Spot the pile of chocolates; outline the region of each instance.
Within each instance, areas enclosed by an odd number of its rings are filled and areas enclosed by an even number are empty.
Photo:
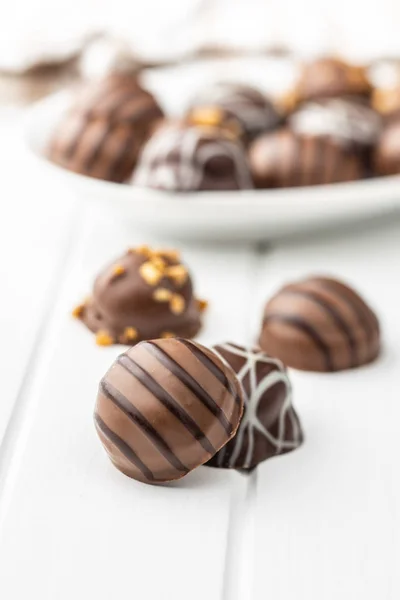
[[[257,188],[281,188],[351,181],[373,176],[400,173],[400,82],[386,87],[374,87],[368,77],[366,68],[328,57],[304,64],[294,85],[284,98],[270,99],[253,87],[234,83],[218,83],[198,93],[180,119],[173,120],[165,116],[156,99],[140,85],[135,72],[117,71],[84,85],[54,132],[48,148],[48,156],[54,162],[77,173],[110,181],[167,191],[235,190]]]
[[[357,368],[377,359],[380,349],[380,328],[375,314],[354,290],[337,280],[324,277],[313,277],[287,285],[267,302],[262,320],[258,347],[246,347],[232,342],[218,344],[209,349],[191,340],[198,333],[207,303],[194,295],[191,277],[178,252],[170,249],[156,250],[143,246],[131,249],[101,272],[95,281],[92,295],[72,313],[94,333],[99,345],[124,344],[132,346],[118,357],[100,382],[94,418],[99,437],[113,464],[126,475],[146,483],[161,483],[181,478],[200,465],[249,471],[265,460],[297,449],[303,442],[303,431],[292,401],[292,388],[286,367],[317,372],[330,372]]]

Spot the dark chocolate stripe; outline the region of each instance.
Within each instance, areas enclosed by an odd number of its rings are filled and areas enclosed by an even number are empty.
[[[181,472],[188,473],[189,469],[185,466],[173,452],[171,448],[158,432],[137,408],[118,390],[107,381],[102,380],[100,384],[101,392],[123,412],[140,428],[158,450],[174,468]]]
[[[80,126],[75,134],[75,135],[68,145],[64,151],[64,159],[71,160],[74,156],[78,148],[81,138],[84,134],[85,130],[87,126],[87,121],[83,118],[82,118]]]
[[[192,435],[203,447],[207,452],[213,455],[216,453],[216,450],[197,424],[192,418],[168,392],[146,371],[131,358],[126,353],[118,357],[117,362],[131,374],[159,400],[186,428]]]
[[[108,427],[97,413],[95,413],[94,418],[96,424],[100,430],[125,457],[130,462],[140,470],[144,476],[150,481],[155,481],[155,477],[148,467],[142,462],[135,452],[131,449],[129,445]]]
[[[236,403],[240,405],[241,403],[241,398],[237,393],[233,385],[225,373],[204,353],[194,344],[190,341],[182,338],[177,338],[179,342],[186,346],[205,367],[218,379],[231,394],[234,398]]]
[[[85,171],[90,171],[94,166],[100,155],[103,148],[106,143],[108,137],[112,132],[111,128],[107,125],[101,134],[98,138],[95,144],[93,144],[89,152],[84,161],[84,167]],[[105,121],[103,121],[103,126],[106,125]]]
[[[148,342],[145,346],[146,350],[150,353],[162,364],[181,381],[185,384],[185,385],[208,409],[219,421],[229,437],[232,435],[233,429],[221,408],[215,401],[188,372],[167,353],[154,342]]]
[[[328,346],[313,327],[305,321],[299,318],[294,317],[291,315],[271,313],[265,316],[264,323],[268,321],[281,321],[299,329],[305,333],[315,344],[324,356],[327,371],[335,371],[331,355],[330,349]]]
[[[332,282],[325,280],[317,280],[322,286],[337,294],[339,298],[351,308],[355,316],[366,332],[368,339],[375,333],[375,318],[361,298],[355,300],[348,295]]]
[[[127,174],[124,173],[125,169],[123,167],[129,153],[134,143],[134,141],[131,134],[128,134],[123,144],[121,144],[119,151],[116,155],[114,159],[109,166],[108,171],[108,178],[111,180],[123,180]],[[132,171],[134,165],[132,159]]]
[[[310,300],[316,304],[329,314],[337,326],[346,338],[350,353],[351,359],[351,366],[353,367],[357,366],[358,362],[357,344],[350,327],[331,303],[326,299],[318,295],[318,293],[309,290],[297,289],[282,290],[284,294],[296,295],[304,297]]]

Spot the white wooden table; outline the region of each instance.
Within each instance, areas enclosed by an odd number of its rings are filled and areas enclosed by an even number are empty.
[[[157,488],[130,481],[112,467],[95,435],[92,414],[98,380],[120,349],[96,347],[90,334],[69,316],[71,307],[89,291],[95,273],[128,245],[158,240],[142,239],[139,233],[129,233],[119,222],[76,204],[67,192],[42,179],[23,152],[10,112],[0,124],[1,206],[0,266],[1,296],[0,327],[1,400],[0,407],[0,599],[4,600],[119,600],[206,600],[397,600],[400,596],[399,558],[400,554],[400,395],[400,218],[330,235],[279,243],[265,250],[254,247],[180,247],[195,276],[198,293],[210,300],[210,309],[200,341],[206,344],[228,340],[243,343],[254,342],[264,301],[282,282],[311,273],[329,273],[350,280],[368,299],[381,316],[386,350],[379,362],[367,368],[335,375],[320,375],[292,372],[296,403],[308,439],[300,451],[266,462],[249,477],[202,467],[178,484]]]

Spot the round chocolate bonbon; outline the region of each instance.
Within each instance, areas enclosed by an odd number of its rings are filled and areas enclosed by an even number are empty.
[[[229,441],[236,432],[243,410],[243,400],[241,387],[231,368],[211,351],[196,343],[178,339],[145,341],[120,355],[101,381],[94,416],[97,432],[113,464],[126,475],[146,483],[162,483],[180,478],[208,460]]]
[[[260,133],[274,129],[278,124],[281,118],[272,101],[255,88],[245,85],[226,82],[221,82],[207,88],[197,95],[193,102],[188,114],[189,120],[199,118],[204,111],[220,111],[220,121],[234,128],[240,134],[244,141],[249,141]]]
[[[206,304],[194,297],[192,283],[188,270],[180,261],[179,253],[174,250],[153,250],[146,246],[131,249],[101,272],[94,283],[93,295],[75,309],[74,313],[96,336],[97,344],[102,345],[121,343],[131,345],[140,341],[161,337],[195,337],[201,326],[201,316]]]
[[[141,148],[162,115],[162,111],[151,94],[139,86],[135,77],[124,74],[115,74],[85,86],[75,99],[70,108],[61,120],[52,137],[48,151],[49,158],[54,162],[72,171],[93,177],[122,183],[131,175]]]
[[[344,284],[336,280],[322,277],[313,277],[284,287],[266,304],[259,344],[266,352],[280,359],[288,366],[303,370],[328,372],[354,368],[371,362],[378,356],[380,349],[380,333],[378,320],[373,312],[356,292]]]
[[[249,161],[255,187],[262,188],[293,187],[351,181],[362,178],[364,171],[363,162],[356,152],[328,136],[310,136],[297,134],[287,128],[263,135],[254,141],[249,150]]]
[[[371,90],[371,85],[368,79],[366,70],[364,67],[348,63],[338,58],[324,57],[303,65],[293,93],[296,102],[308,101],[309,100],[346,95],[361,95],[365,96],[369,94]]]
[[[239,141],[227,130],[212,126],[202,126],[172,123],[168,123],[158,129],[144,147],[138,162],[132,181],[135,185],[168,191],[233,190],[252,188],[252,182],[244,149]]]
[[[218,356],[232,367],[243,389],[244,403],[244,412],[237,433],[207,464],[211,466],[223,468],[252,469],[265,460],[294,450],[300,446],[303,440],[303,435],[299,419],[292,405],[292,387],[284,365],[280,360],[271,357],[258,348],[246,348],[229,342],[212,347]]]

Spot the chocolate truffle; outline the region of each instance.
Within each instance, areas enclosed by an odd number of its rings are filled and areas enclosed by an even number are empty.
[[[97,432],[113,464],[126,475],[146,483],[160,483],[178,479],[208,460],[229,441],[236,432],[243,410],[243,400],[241,387],[231,368],[211,351],[198,344],[181,339],[168,339],[143,342],[119,356],[101,381],[94,416]]]
[[[259,343],[266,352],[280,359],[288,366],[302,370],[328,372],[354,368],[371,362],[378,356],[380,348],[380,334],[378,320],[373,312],[356,292],[342,283],[333,279],[318,277],[314,277],[299,282],[287,285],[280,290],[266,305]]]
[[[220,121],[234,128],[241,136],[244,141],[248,141],[261,133],[275,128],[280,120],[280,116],[271,100],[265,96],[258,90],[250,86],[225,82],[227,83],[218,83],[206,89],[194,99],[188,114],[189,120],[201,117],[203,111],[219,111]]]
[[[350,97],[328,98],[305,103],[289,118],[289,125],[295,133],[302,135],[321,136],[328,136],[346,146],[362,150],[370,147],[376,143],[381,129],[381,117],[369,106],[367,102],[360,99],[355,100]]]
[[[135,77],[124,74],[114,74],[96,82],[86,85],[76,98],[72,105],[59,124],[51,140],[48,154],[52,161],[74,172],[110,181],[121,182],[125,180],[131,175],[141,149],[157,122],[162,116],[162,111],[151,94],[139,86]]]
[[[175,123],[168,123],[158,129],[143,149],[132,181],[136,185],[156,189],[172,191],[234,190],[252,188],[252,182],[244,149],[239,141],[232,136],[227,130],[209,126],[198,126]]]
[[[366,69],[363,67],[348,63],[337,58],[327,57],[320,58],[303,66],[298,80],[294,90],[294,98],[296,102],[300,102],[322,98],[332,97],[346,95],[369,95],[371,89],[371,85],[368,79]]]
[[[376,173],[380,175],[394,175],[400,173],[400,118],[388,123],[382,132],[374,151],[373,166]]]
[[[292,451],[299,447],[303,440],[303,436],[299,420],[292,404],[292,387],[285,368],[281,361],[271,357],[259,349],[245,348],[229,342],[213,347],[218,356],[232,367],[242,387],[244,399],[244,412],[237,433],[207,464],[211,466],[224,468],[253,469],[261,462],[272,457]]]
[[[118,343],[131,345],[147,339],[175,337],[179,336],[190,338],[197,334],[201,326],[201,315],[207,303],[194,298],[192,283],[188,270],[180,261],[179,253],[174,250],[164,250],[156,251],[144,246],[128,250],[125,254],[102,271],[95,281],[92,296],[74,310],[73,314],[83,322],[96,336],[96,340],[99,345],[107,345]]]
[[[359,179],[364,175],[364,169],[363,162],[357,153],[330,137],[322,136],[311,136],[296,134],[287,128],[278,131],[263,135],[256,139],[251,146],[249,152],[250,167],[255,185],[260,188],[268,188],[291,187],[351,181]]]

